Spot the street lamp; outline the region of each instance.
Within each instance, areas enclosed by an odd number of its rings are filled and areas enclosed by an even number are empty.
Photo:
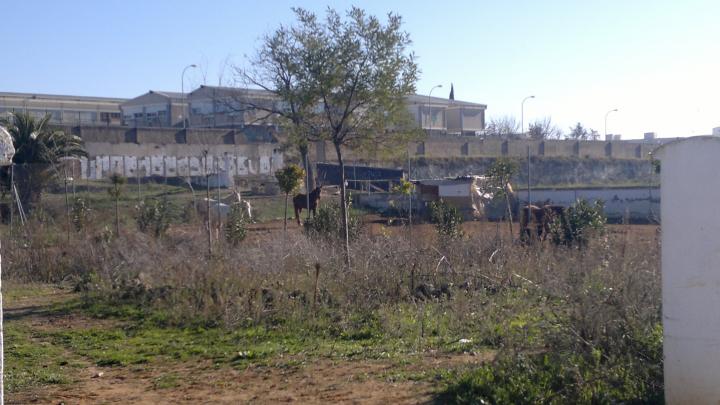
[[[605,114],[605,118],[604,122],[605,122],[604,133],[606,140],[607,138],[607,119],[608,115],[612,112],[617,112],[618,110],[617,108],[609,111]]]
[[[524,102],[529,99],[532,98],[536,98],[534,97],[536,96],[532,95],[524,98],[521,103],[521,135],[524,135]]]
[[[183,129],[186,129],[186,119],[187,117],[185,115],[187,107],[185,102],[184,83],[184,75],[187,69],[192,68],[197,68],[197,65],[193,64],[190,64],[183,69],[181,76],[181,89],[182,101],[183,121]],[[172,117],[172,111],[169,112],[169,116]],[[188,114],[186,115],[189,115],[189,111]]]
[[[428,104],[427,102],[428,110],[428,115],[427,119],[428,123],[428,130],[430,130],[429,124],[430,120],[430,111],[431,95],[434,89],[438,88],[442,88],[442,84],[438,84],[431,88],[431,89],[428,96]]]

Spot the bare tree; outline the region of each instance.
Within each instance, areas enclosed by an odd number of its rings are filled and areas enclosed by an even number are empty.
[[[579,121],[574,127],[570,127],[570,131],[565,137],[566,139],[579,140],[596,140],[599,138],[599,134],[596,130],[583,127]]]
[[[242,91],[228,92],[218,100],[226,110],[243,113],[252,112],[255,116],[252,122],[274,122],[283,127],[283,133],[287,134],[287,144],[298,146],[306,176],[306,186],[309,190],[315,186],[308,154],[310,142],[319,140],[320,136],[315,131],[312,117],[317,104],[317,98],[306,78],[306,70],[304,64],[305,53],[299,37],[300,31],[292,27],[282,26],[274,32],[263,37],[262,42],[256,53],[248,62],[247,67],[234,67],[236,80],[239,84],[261,89],[266,93],[267,97],[253,96],[254,92]]]
[[[558,127],[553,124],[550,117],[545,117],[545,118],[536,120],[529,125],[528,135],[530,139],[542,140],[547,139],[561,139],[563,135],[562,130]]]
[[[515,139],[520,137],[520,129],[517,120],[512,116],[493,117],[488,123],[486,131],[486,136],[507,139]]]

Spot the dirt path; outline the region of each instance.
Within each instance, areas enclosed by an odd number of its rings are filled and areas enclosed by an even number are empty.
[[[97,371],[90,369],[85,377],[76,384],[52,387],[41,392],[24,393],[14,397],[9,403],[76,404],[115,403],[152,404],[165,403],[269,403],[288,402],[311,403],[377,403],[384,402],[402,404],[430,402],[432,398],[432,387],[427,383],[407,382],[395,383],[384,381],[379,377],[392,366],[377,362],[349,362],[336,364],[326,360],[310,363],[305,367],[285,369],[269,367],[252,367],[242,371],[226,368],[216,370],[210,365],[185,364],[158,366],[132,369],[126,368],[105,369],[102,377],[91,377]]]
[[[67,358],[81,364],[70,376],[72,383],[47,386],[8,394],[7,404],[122,404],[205,403],[219,404],[296,402],[304,404],[339,403],[370,403],[411,404],[432,402],[435,390],[430,377],[416,381],[407,376],[471,364],[479,364],[490,359],[491,355],[425,353],[412,358],[376,360],[360,359],[356,360],[302,357],[276,358],[264,366],[252,365],[244,369],[236,369],[229,366],[216,366],[209,360],[192,360],[184,362],[154,362],[131,366],[97,367],[88,360],[65,349]],[[25,297],[18,297],[10,301],[6,311],[8,323],[17,323],[34,331],[48,332],[72,328],[88,328],[117,327],[117,321],[87,318],[73,314],[49,314],[48,305],[72,298],[73,294],[56,289]]]

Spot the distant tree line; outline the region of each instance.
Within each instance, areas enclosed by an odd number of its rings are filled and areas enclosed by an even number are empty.
[[[579,121],[575,126],[569,128],[567,133],[553,123],[550,117],[546,117],[530,122],[524,134],[520,127],[520,124],[516,118],[512,116],[502,116],[493,118],[489,121],[486,127],[485,136],[493,138],[510,139],[557,140],[563,139],[578,140],[599,140],[599,134],[596,130],[584,127]]]

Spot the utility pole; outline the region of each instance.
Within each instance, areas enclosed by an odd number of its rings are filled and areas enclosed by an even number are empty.
[[[68,177],[67,168],[68,160],[66,159],[63,163],[64,185],[65,202],[66,208],[66,219],[67,237],[67,241],[70,242],[70,208],[68,194]]]
[[[410,237],[412,237],[412,204],[412,187],[409,193],[408,192],[409,202],[409,221],[408,226],[409,224]],[[408,181],[411,182],[411,169],[410,160],[409,149],[407,152],[408,178]]]
[[[186,122],[189,118],[189,110],[186,104],[184,88],[184,74],[188,68],[196,68],[198,65],[192,64],[185,67],[182,72],[181,77],[181,95],[182,103],[183,127],[184,131],[186,128]],[[171,121],[172,119],[172,110],[171,108],[168,115]],[[172,105],[172,101],[170,104]],[[187,134],[184,135],[187,136]],[[187,111],[187,116],[186,114]]]
[[[12,201],[10,205],[10,239],[12,239],[14,222],[14,212],[15,198],[14,175],[14,164],[10,164],[10,189],[11,187],[10,194]]]
[[[530,209],[531,201],[530,187],[531,181],[531,170],[530,151],[530,147],[528,144],[527,151],[527,212],[526,223],[529,224],[531,219],[531,207]],[[520,231],[521,235],[527,230],[521,229]],[[521,220],[518,227],[522,227],[522,222]]]
[[[138,189],[138,204],[142,203],[141,190],[141,183],[139,165],[140,156],[136,157],[136,178]]]
[[[605,124],[604,129],[604,133],[606,140],[607,138],[607,119],[609,114],[613,112],[617,112],[619,110],[616,108],[609,111],[605,114],[604,124]]]
[[[524,102],[529,99],[532,98],[536,98],[534,97],[536,96],[532,95],[524,98],[521,103],[521,136],[525,137],[524,136]]]
[[[216,183],[217,199],[217,218],[218,240],[219,242],[219,237],[221,230],[221,205],[220,207],[221,200],[220,189],[219,166],[219,161],[215,160],[214,164],[215,168]]]
[[[208,152],[206,149],[204,152],[204,168],[206,180],[206,223],[207,227],[208,247],[208,257],[212,257],[212,236],[210,214],[210,186],[208,168]]]
[[[431,96],[434,89],[438,88],[442,88],[442,84],[438,84],[431,88],[428,95],[427,113],[427,117],[426,120],[428,124],[428,134],[430,134],[432,122],[431,119]]]

